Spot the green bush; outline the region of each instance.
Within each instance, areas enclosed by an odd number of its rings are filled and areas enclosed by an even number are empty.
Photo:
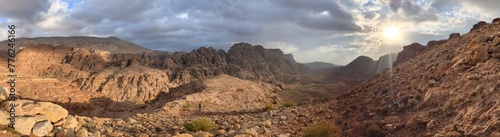
[[[370,125],[368,128],[367,128],[365,132],[366,134],[366,136],[371,137],[376,137],[380,135],[381,134],[381,130],[379,126],[375,124]]]
[[[198,118],[200,119],[191,120],[193,121],[185,124],[184,125],[184,126],[187,130],[195,132],[199,131],[203,131],[207,132],[209,131],[216,126],[209,118]]]
[[[182,110],[187,111],[190,109],[191,105],[189,104],[187,104],[183,106],[182,109]]]
[[[263,110],[266,112],[268,112],[272,110],[273,109],[272,106],[266,106]]]
[[[305,128],[305,129],[302,136],[305,137],[339,137],[342,135],[342,131],[338,126],[330,124],[325,123],[321,123],[319,124],[313,125]]]
[[[283,106],[286,107],[296,106],[295,105],[295,103],[291,102],[283,102]]]

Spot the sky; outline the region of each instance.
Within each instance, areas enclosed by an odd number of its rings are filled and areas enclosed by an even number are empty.
[[[473,25],[479,21],[491,22],[495,18],[500,16],[500,0],[313,0],[307,1],[301,0],[164,0],[17,0],[0,0],[0,26],[5,26],[4,31],[0,32],[0,40],[7,39],[7,25],[16,24],[17,37],[83,36],[108,37],[117,37],[154,50],[175,51],[183,50],[190,51],[201,46],[227,50],[235,43],[244,42],[254,45],[261,45],[267,48],[279,48],[285,52],[293,54],[298,62],[307,62],[320,61],[343,65],[362,55],[368,56],[376,60],[382,55],[401,51],[403,46],[418,42],[424,45],[430,40],[446,39],[450,33],[457,32],[463,34],[468,32]]]

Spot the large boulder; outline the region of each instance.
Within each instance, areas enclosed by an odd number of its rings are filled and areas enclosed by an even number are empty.
[[[45,136],[51,132],[53,128],[52,124],[48,121],[44,121],[36,123],[33,127],[33,134],[39,136]]]
[[[68,115],[68,111],[62,107],[58,105],[48,102],[39,102],[41,106],[42,110],[41,110],[40,114],[46,115],[48,120],[54,123],[62,119],[67,117]]]
[[[32,128],[35,124],[35,118],[31,117],[17,117],[15,122],[14,127],[16,131],[23,135],[30,135],[31,133]]]

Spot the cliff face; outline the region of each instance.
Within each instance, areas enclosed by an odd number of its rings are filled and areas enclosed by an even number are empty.
[[[143,102],[151,100],[161,92],[169,92],[169,88],[175,87],[195,80],[213,77],[221,74],[225,74],[245,79],[260,81],[271,82],[279,85],[282,82],[302,82],[306,80],[300,75],[307,70],[294,61],[286,58],[282,51],[278,49],[265,49],[261,46],[255,46],[245,43],[237,43],[227,52],[210,48],[202,47],[187,53],[177,52],[173,53],[163,52],[119,53],[114,53],[109,51],[97,50],[67,46],[39,45],[30,45],[19,51],[16,57],[18,65],[17,71],[21,74],[54,78],[72,83],[84,91],[99,92],[114,100],[123,101]]]
[[[431,48],[422,45],[418,43],[413,43],[409,45],[403,47],[403,50],[399,53],[397,57],[397,61],[393,64],[397,65],[403,63],[412,58],[430,49]]]

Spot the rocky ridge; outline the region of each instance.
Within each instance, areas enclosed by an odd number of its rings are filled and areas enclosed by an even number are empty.
[[[367,136],[368,127],[381,127],[374,135],[381,136],[490,136],[499,135],[500,124],[499,115],[500,105],[497,100],[500,89],[500,33],[500,19],[495,19],[493,22],[475,26],[472,31],[463,35],[452,34],[446,42],[435,45],[430,49],[398,65],[391,71],[385,71],[380,75],[360,84],[344,94],[337,97],[338,101],[337,106],[343,118],[343,126],[346,131],[346,136]]]

